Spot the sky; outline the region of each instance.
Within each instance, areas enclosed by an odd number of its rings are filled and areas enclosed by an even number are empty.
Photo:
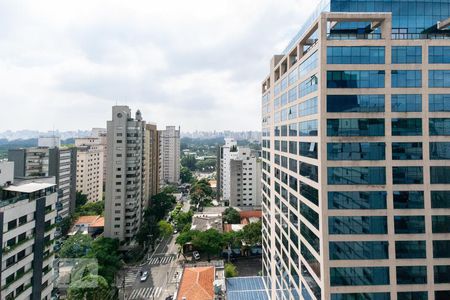
[[[261,130],[261,82],[268,75],[271,56],[282,52],[316,4],[318,0],[234,0],[94,1],[45,1],[0,0],[0,131],[28,129],[45,131],[53,129],[64,130],[87,130],[93,127],[106,127],[106,121],[111,118],[111,105],[129,105],[133,112],[139,108],[145,120],[157,123],[159,127],[180,124],[182,131],[207,130]]]

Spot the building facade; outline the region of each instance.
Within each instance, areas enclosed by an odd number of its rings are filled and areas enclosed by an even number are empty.
[[[230,182],[231,175],[230,164],[231,160],[236,158],[237,154],[237,142],[232,138],[225,138],[225,144],[220,147],[219,161],[219,168],[218,172],[220,175],[218,176],[219,180],[219,186],[220,190],[218,194],[222,196],[222,201],[229,202],[230,197],[231,193],[230,188],[231,180]]]
[[[270,299],[370,299],[377,300],[398,299],[450,299],[450,108],[450,35],[448,29],[450,10],[450,1],[350,1],[332,0],[322,2],[281,56],[275,54],[270,65],[270,74],[262,83],[263,274]]]
[[[103,189],[104,155],[105,150],[100,138],[94,137],[88,138],[79,138],[75,139],[75,145],[77,148],[77,164],[76,187],[77,191],[87,196],[88,202],[95,202],[102,199]]]
[[[54,258],[53,248],[55,231],[54,227],[56,215],[55,207],[57,202],[57,187],[55,183],[35,182],[31,180],[24,180],[4,187],[0,192],[0,223],[2,227],[0,234],[0,242],[2,246],[0,253],[0,277],[1,285],[0,298],[8,300],[13,299],[21,300],[26,299],[39,300],[43,299],[50,300],[53,288],[54,272],[53,266]]]
[[[105,189],[106,178],[106,174],[107,166],[106,168],[107,154],[107,132],[106,128],[93,128],[92,131],[92,137],[95,137],[99,139],[100,145],[102,145],[104,151],[103,152],[103,182],[104,186],[103,189]]]
[[[178,184],[180,179],[180,128],[177,130],[175,126],[166,126],[166,130],[159,130],[159,137],[160,145],[159,143],[160,157],[160,186],[164,186],[166,184]]]
[[[0,186],[2,186],[8,183],[9,181],[10,183],[13,181],[14,175],[14,162],[6,161],[0,161]]]
[[[135,236],[139,229],[142,220],[144,187],[144,161],[145,123],[139,110],[135,113],[135,118],[132,118],[130,107],[125,106],[113,106],[112,111],[112,120],[107,122],[107,149],[108,153],[105,204],[105,227],[104,236],[128,242]]]
[[[159,162],[159,141],[158,132],[156,124],[146,124],[145,133],[145,144],[144,148],[145,156],[144,163],[145,161],[145,170],[144,199],[144,206],[148,208],[149,202],[151,197],[155,195],[159,192],[159,183],[160,185],[159,176],[160,169]]]

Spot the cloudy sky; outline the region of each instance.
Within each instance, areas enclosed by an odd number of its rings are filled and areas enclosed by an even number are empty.
[[[267,74],[271,56],[282,51],[318,1],[314,0],[248,0],[80,1],[6,1],[0,0],[0,131],[25,129],[48,130],[53,128],[61,130],[88,129],[92,127],[105,127],[115,103],[129,105],[133,111],[140,108],[145,120],[155,122],[160,126],[181,125],[183,130],[260,130],[260,83]]]

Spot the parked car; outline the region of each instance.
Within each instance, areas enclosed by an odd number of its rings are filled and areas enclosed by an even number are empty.
[[[200,259],[200,255],[198,251],[193,251],[193,257],[195,260],[199,260]]]
[[[173,295],[171,295],[167,297],[166,296],[165,300],[173,300]]]
[[[147,280],[148,276],[148,271],[144,271],[146,272],[143,272],[142,276],[140,277],[140,281],[143,282]]]
[[[173,232],[173,234],[177,234],[178,232],[176,228]]]

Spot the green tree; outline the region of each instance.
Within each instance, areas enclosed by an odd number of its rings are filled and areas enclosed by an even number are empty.
[[[194,155],[187,155],[182,157],[180,162],[182,166],[187,168],[192,171],[195,171],[196,169],[196,159]]]
[[[162,193],[169,194],[177,193],[178,191],[177,187],[174,185],[170,184],[165,186],[164,186],[162,190]]]
[[[171,235],[173,231],[173,227],[171,224],[164,220],[162,220],[158,222],[158,227],[160,234],[160,236],[165,237],[167,237]]]
[[[238,272],[236,268],[236,266],[231,263],[226,263],[224,269],[226,279],[227,278],[234,277],[238,276]]]
[[[192,242],[192,241],[195,237],[199,235],[200,232],[196,230],[190,230],[188,231],[182,232],[177,236],[176,240],[176,244],[177,244],[181,247],[182,247],[187,243]]]
[[[182,231],[183,229],[186,225],[187,224],[191,223],[192,221],[193,212],[192,211],[184,212],[181,211],[173,217],[173,220],[178,231]]]
[[[96,258],[99,264],[99,275],[103,276],[107,281],[110,284],[114,282],[114,276],[116,272],[120,269],[121,265],[121,260],[119,254],[119,242],[117,239],[113,239],[104,237],[99,237],[93,241],[92,246],[86,257],[91,258]]]
[[[102,276],[96,275],[87,275],[81,279],[72,282],[69,287],[68,294],[68,300],[77,300],[81,299],[90,300],[98,300],[109,299],[110,291],[108,283]]]
[[[210,255],[214,255],[219,253],[219,252],[223,247],[223,240],[221,234],[215,229],[209,229],[198,234],[199,235],[194,236],[192,242],[194,246],[201,251],[206,252],[208,256],[208,260],[210,260]]]
[[[183,166],[183,167],[180,168],[180,178],[182,183],[189,183],[193,182],[194,178],[193,174],[192,173],[190,169],[189,171],[189,168]]]
[[[245,226],[244,227],[240,233],[243,241],[250,246],[257,245],[261,244],[262,240],[262,225],[261,220],[257,222],[251,223]]]
[[[211,172],[215,170],[217,162],[215,159],[207,159],[203,160],[200,160],[196,162],[196,169],[200,171],[209,172]]]
[[[230,207],[226,209],[223,214],[223,221],[228,223],[229,224],[239,224],[240,222],[240,216],[239,212],[235,209],[231,207]]]
[[[76,192],[76,208],[77,208],[86,204],[88,200],[87,195],[85,195],[80,192]]]
[[[103,215],[104,209],[104,201],[99,201],[95,202],[89,202],[82,206],[78,207],[78,209],[76,211],[77,214],[82,216],[97,215]]]
[[[79,233],[72,236],[65,240],[58,255],[62,258],[80,258],[86,255],[91,248],[93,242],[92,238],[88,235],[83,234]]]

